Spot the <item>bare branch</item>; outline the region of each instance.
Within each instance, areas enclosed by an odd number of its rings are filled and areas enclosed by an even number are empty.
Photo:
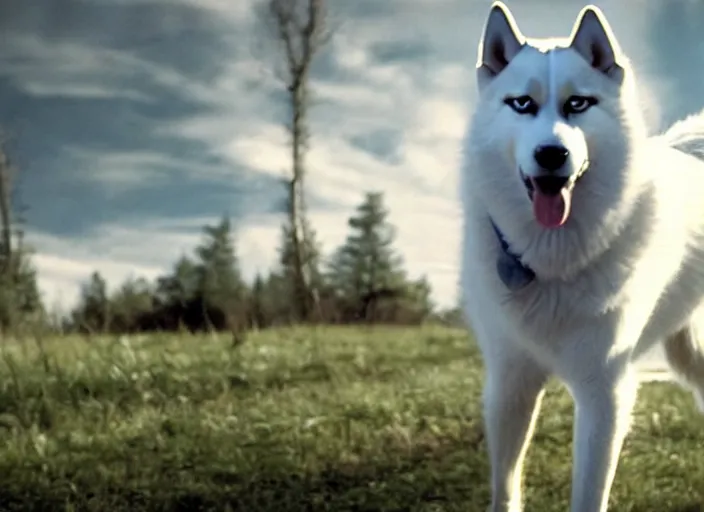
[[[12,217],[11,198],[13,167],[9,159],[6,149],[6,140],[4,137],[0,142],[0,242],[2,245],[2,271],[7,273],[10,269],[14,251],[12,244],[12,229],[13,221]]]
[[[291,2],[284,0],[271,0],[269,7],[270,12],[274,19],[277,35],[279,40],[284,46],[286,63],[289,69],[290,77],[294,77],[296,73],[298,59],[295,54],[294,43],[295,34],[291,32],[291,27],[293,19],[290,9]]]
[[[288,94],[290,114],[286,127],[290,135],[291,151],[291,178],[286,182],[288,223],[287,230],[290,234],[291,251],[295,293],[294,303],[300,304],[301,319],[308,319],[315,303],[316,292],[310,282],[309,253],[313,247],[306,217],[305,192],[304,184],[306,173],[305,158],[310,136],[307,114],[310,105],[309,88],[310,70],[315,56],[329,38],[325,31],[327,0],[266,0],[266,21],[283,57],[286,76],[281,77]]]

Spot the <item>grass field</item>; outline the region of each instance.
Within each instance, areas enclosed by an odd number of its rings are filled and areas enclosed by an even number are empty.
[[[481,364],[476,350],[463,332],[434,328],[420,330],[324,328],[281,330],[252,335],[245,345],[233,350],[227,338],[163,336],[97,340],[72,339],[5,343],[0,362],[0,510],[52,510],[139,511],[144,510],[329,511],[482,511],[488,505],[487,464],[480,417]],[[614,488],[611,511],[695,512],[704,504],[704,418],[697,415],[690,395],[671,384],[645,384]],[[555,384],[549,389],[527,468],[527,511],[566,511],[570,487],[571,401]]]

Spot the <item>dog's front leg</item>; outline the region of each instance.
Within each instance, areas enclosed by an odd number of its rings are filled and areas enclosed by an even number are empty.
[[[611,488],[614,478],[622,445],[629,427],[632,410],[636,399],[638,384],[635,372],[628,367],[615,372],[611,369],[597,370],[572,387],[575,404],[575,410],[571,512],[606,512]]]
[[[522,472],[523,462],[534,428],[547,375],[545,371],[526,355],[513,348],[511,351],[498,351],[486,359],[486,380],[484,390],[484,409],[486,433],[492,476],[492,497],[491,512],[518,512],[522,510]]]

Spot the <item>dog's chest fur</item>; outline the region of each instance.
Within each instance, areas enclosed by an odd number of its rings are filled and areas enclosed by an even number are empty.
[[[683,210],[662,211],[662,193],[667,193],[661,186],[659,192],[642,197],[629,221],[621,232],[614,238],[605,252],[568,280],[538,278],[520,291],[510,291],[498,277],[495,263],[501,249],[492,230],[483,226],[485,217],[477,216],[465,227],[467,240],[471,238],[476,242],[467,244],[465,257],[473,261],[465,267],[464,289],[483,289],[489,293],[483,298],[494,305],[468,308],[472,323],[494,324],[503,323],[506,331],[526,348],[544,360],[554,359],[576,332],[584,332],[604,321],[613,322],[615,317],[629,328],[621,334],[629,337],[628,344],[637,352],[645,351],[655,342],[676,332],[701,305],[704,297],[704,252],[695,249],[704,245],[691,238],[699,231],[683,223]],[[697,210],[684,217],[696,222]],[[690,243],[672,243],[688,239],[692,239]],[[688,235],[676,230],[690,230]]]

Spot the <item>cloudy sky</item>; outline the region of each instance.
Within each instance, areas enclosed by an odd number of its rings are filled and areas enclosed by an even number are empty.
[[[282,120],[285,113],[284,95],[271,66],[271,54],[254,16],[252,0],[0,0],[0,124],[12,135],[11,154],[21,170],[20,189],[43,289],[48,305],[76,300],[77,284],[97,268],[114,284],[129,275],[154,277],[197,243],[201,226],[227,213],[239,223],[239,251],[247,276],[272,264],[281,221],[279,179],[288,164]],[[398,243],[412,275],[428,274],[440,305],[452,304],[456,295],[460,224],[457,196],[459,142],[475,95],[473,77],[477,43],[490,0],[330,0],[336,34],[316,64],[314,78],[313,138],[309,164],[311,215],[325,250],[331,250],[345,238],[345,221],[366,190],[384,190],[398,231]],[[704,7],[692,0],[623,2],[613,0],[600,3],[639,73],[653,129],[704,106],[700,92],[704,73]],[[509,3],[526,35],[567,35],[582,2],[529,0]]]

